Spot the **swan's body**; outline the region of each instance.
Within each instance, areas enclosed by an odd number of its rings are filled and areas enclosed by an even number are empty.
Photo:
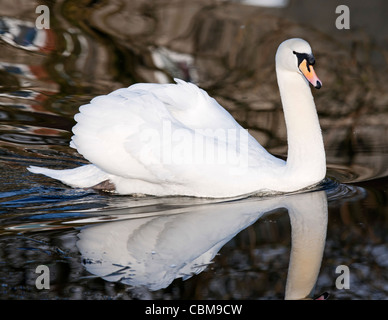
[[[287,162],[273,156],[269,153],[233,119],[231,115],[204,91],[193,84],[178,80],[173,84],[136,84],[93,99],[89,104],[80,107],[80,112],[75,117],[77,123],[73,130],[71,145],[92,164],[73,169],[57,170],[34,167],[28,168],[31,172],[44,174],[71,186],[85,188],[97,186],[107,189],[113,189],[120,194],[182,195],[206,197],[227,197],[256,192],[292,192],[320,182],[326,174],[325,155],[320,127],[314,101],[306,78],[318,88],[322,85],[312,69],[313,59],[309,44],[301,39],[290,39],[280,44],[276,56],[276,72],[286,121],[289,147]]]

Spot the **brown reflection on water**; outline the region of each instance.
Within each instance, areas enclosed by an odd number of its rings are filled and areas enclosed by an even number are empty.
[[[4,101],[22,102],[15,92],[30,90],[38,96],[23,97],[31,111],[50,112],[61,115],[69,122],[79,106],[90,98],[136,82],[170,82],[174,76],[196,82],[213,96],[268,149],[278,155],[286,156],[286,134],[274,69],[274,55],[279,42],[291,37],[303,37],[311,42],[317,61],[317,71],[324,84],[322,89],[314,92],[324,137],[330,174],[345,182],[365,180],[387,176],[387,115],[388,94],[385,88],[387,82],[387,48],[382,47],[365,29],[327,34],[318,28],[294,22],[298,15],[308,14],[311,9],[301,6],[296,17],[293,2],[284,10],[295,16],[282,15],[282,9],[268,9],[234,3],[214,1],[197,1],[193,2],[177,1],[114,1],[107,3],[91,2],[82,4],[77,1],[59,1],[49,6],[54,14],[52,25],[55,36],[55,48],[44,54],[35,54],[10,46],[4,46],[1,61],[8,64],[21,63],[28,68],[40,69],[42,78],[26,79],[26,74],[16,76],[4,69],[6,87],[3,96]],[[327,7],[335,4],[327,4],[322,12],[328,14]],[[71,122],[65,128],[71,129]]]
[[[384,88],[387,81],[387,48],[380,47],[368,33],[368,29],[353,32],[327,34],[316,28],[294,22],[298,15],[303,15],[299,9],[296,17],[293,2],[285,9],[272,9],[219,1],[154,1],[115,1],[109,3],[68,1],[59,1],[49,5],[53,15],[51,44],[34,52],[3,44],[0,56],[3,87],[0,101],[3,105],[24,110],[55,114],[64,118],[52,121],[58,129],[66,122],[64,130],[71,130],[73,116],[79,106],[93,97],[136,82],[170,82],[174,76],[196,82],[213,96],[268,149],[278,155],[286,156],[286,134],[274,69],[274,54],[279,43],[288,37],[303,37],[311,42],[317,61],[316,69],[324,84],[322,90],[314,92],[324,137],[330,174],[345,182],[366,180],[387,175],[387,115],[388,94]],[[10,3],[9,8],[3,13],[4,17],[11,16],[18,10]],[[32,23],[34,18],[29,14],[21,21]],[[44,126],[37,118],[32,124]],[[308,14],[309,9],[302,6],[301,10]],[[282,15],[282,10],[295,15]],[[35,139],[27,137],[19,142]],[[9,131],[3,140],[9,140]]]

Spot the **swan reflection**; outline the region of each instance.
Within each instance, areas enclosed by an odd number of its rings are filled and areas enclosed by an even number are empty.
[[[169,214],[160,210],[157,215],[140,218],[121,219],[117,221],[90,225],[80,231],[77,245],[82,255],[85,268],[91,273],[111,282],[119,282],[133,286],[145,286],[152,291],[167,288],[175,278],[187,279],[203,271],[222,247],[238,233],[252,224],[264,215],[278,208],[288,208],[292,230],[291,251],[285,294],[285,299],[302,299],[310,296],[319,272],[326,238],[327,218],[327,197],[324,191],[310,192],[266,198],[251,197],[244,199],[217,203],[197,204],[188,208],[187,212]]]

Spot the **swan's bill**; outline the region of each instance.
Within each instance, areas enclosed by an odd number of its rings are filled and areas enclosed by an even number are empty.
[[[317,89],[320,89],[322,85],[322,83],[321,81],[316,74],[312,65],[308,63],[306,59],[303,59],[301,63],[299,64],[299,68],[300,70],[308,81]]]

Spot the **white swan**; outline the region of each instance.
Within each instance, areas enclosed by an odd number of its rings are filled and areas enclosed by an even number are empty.
[[[91,163],[74,169],[56,170],[30,166],[29,171],[46,175],[74,187],[111,189],[120,194],[180,195],[204,197],[228,197],[259,192],[292,192],[319,183],[326,175],[325,153],[322,136],[314,101],[308,82],[317,88],[321,88],[321,82],[316,75],[312,66],[315,61],[309,44],[301,39],[289,39],[280,44],[276,54],[276,73],[287,127],[288,149],[287,163],[269,153],[235,121],[231,115],[204,91],[193,84],[176,79],[176,84],[136,84],[93,99],[89,104],[80,107],[80,111],[75,117],[77,123],[74,127],[71,145]]]

